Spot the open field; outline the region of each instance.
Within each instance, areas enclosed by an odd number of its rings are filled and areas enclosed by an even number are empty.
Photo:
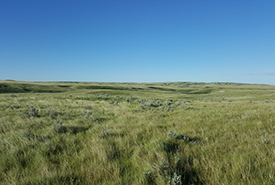
[[[136,184],[242,184],[275,184],[275,86],[228,83],[192,83],[186,82],[164,83],[105,83],[71,82],[32,82],[0,81],[0,184],[36,185],[41,184]]]

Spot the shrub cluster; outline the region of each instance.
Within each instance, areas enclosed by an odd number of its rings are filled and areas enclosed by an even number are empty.
[[[180,139],[179,140],[181,139],[186,141],[190,141],[188,142],[193,141],[195,140],[190,138],[190,137],[180,134],[179,135],[174,132],[170,130],[169,129],[168,135],[176,139]]]
[[[32,106],[27,108],[29,109],[27,111],[23,111],[21,114],[22,117],[40,117],[38,114],[39,110],[35,108]]]

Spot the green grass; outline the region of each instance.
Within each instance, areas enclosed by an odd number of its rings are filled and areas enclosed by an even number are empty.
[[[186,82],[164,83],[112,83],[66,82],[32,82],[0,81],[0,184],[21,184],[25,185],[44,184],[162,184],[231,184],[275,184],[275,86],[231,83],[196,83]],[[169,134],[169,129],[177,135]]]

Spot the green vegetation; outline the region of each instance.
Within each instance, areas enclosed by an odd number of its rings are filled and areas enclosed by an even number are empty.
[[[0,184],[20,184],[24,185],[51,184],[161,184],[275,184],[275,86],[229,83],[196,83],[186,82],[164,83],[106,83],[72,82],[32,82],[0,81]]]

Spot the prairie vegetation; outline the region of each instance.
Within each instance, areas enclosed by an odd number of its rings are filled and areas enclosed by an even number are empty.
[[[0,184],[20,184],[24,185],[47,184],[147,184],[252,184],[275,184],[275,87],[266,85],[255,85],[231,83],[192,83],[186,82],[164,83],[99,83],[77,82],[32,82],[0,81]]]

